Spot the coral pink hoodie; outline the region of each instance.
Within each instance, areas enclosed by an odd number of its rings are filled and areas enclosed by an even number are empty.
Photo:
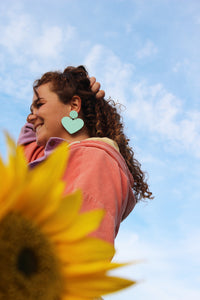
[[[124,159],[120,153],[115,142],[107,138],[91,138],[78,142],[70,143],[70,154],[67,167],[63,178],[66,183],[65,193],[71,192],[79,188],[83,191],[83,200],[82,211],[87,211],[98,208],[106,210],[105,216],[98,230],[91,235],[113,243],[118,231],[121,221],[128,216],[134,207],[136,202],[131,186],[133,185],[133,178],[129,171]],[[19,138],[18,143],[24,146],[25,154],[31,168],[45,159],[62,140],[61,138],[50,138],[45,148],[37,146],[35,139],[35,133],[32,128],[31,124],[27,123],[22,129]]]

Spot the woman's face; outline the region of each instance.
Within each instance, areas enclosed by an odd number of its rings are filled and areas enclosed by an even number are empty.
[[[39,146],[45,146],[50,137],[60,137],[66,140],[69,135],[62,125],[60,120],[65,116],[69,116],[71,109],[71,105],[62,103],[59,99],[56,93],[52,92],[50,89],[50,83],[46,83],[38,87],[37,90],[38,96],[34,93],[31,109],[32,114],[30,114],[28,119],[30,123],[34,124],[34,129],[36,133],[36,141]]]

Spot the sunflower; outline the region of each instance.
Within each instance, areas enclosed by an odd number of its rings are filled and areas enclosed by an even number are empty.
[[[0,157],[0,176],[1,180],[0,195],[0,299],[17,300],[87,300],[96,298],[106,294],[111,293],[129,286],[136,282],[130,280],[109,276],[107,271],[124,265],[110,262],[115,252],[113,245],[99,239],[87,236],[97,229],[104,215],[102,210],[80,213],[82,201],[81,191],[78,190],[74,193],[63,196],[65,184],[61,179],[66,166],[69,154],[67,144],[63,142],[47,160],[30,170],[24,156],[22,147],[16,146],[12,139],[7,134],[7,140],[9,151],[7,164]]]

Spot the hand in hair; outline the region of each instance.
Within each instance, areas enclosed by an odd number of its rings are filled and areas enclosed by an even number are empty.
[[[104,98],[105,95],[105,91],[104,90],[100,90],[101,85],[100,84],[99,82],[96,82],[96,78],[94,77],[90,77],[89,80],[90,78],[90,83],[91,89],[95,94],[96,92],[96,98],[98,99],[100,98]]]

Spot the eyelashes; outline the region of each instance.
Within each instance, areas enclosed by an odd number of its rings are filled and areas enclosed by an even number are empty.
[[[35,106],[37,109],[41,107],[44,103],[39,102],[35,104]]]
[[[34,101],[30,107],[31,114],[33,114],[33,108],[39,109],[41,106],[45,104],[46,103],[41,102],[41,100],[40,99],[36,99],[38,100]]]

